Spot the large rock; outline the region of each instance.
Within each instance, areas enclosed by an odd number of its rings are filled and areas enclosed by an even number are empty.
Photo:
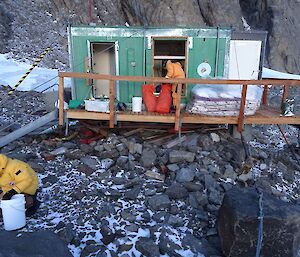
[[[153,239],[143,237],[139,239],[136,244],[136,249],[140,252],[141,252],[143,256],[150,257],[159,257],[160,255],[159,251],[159,247],[151,240]]]
[[[54,233],[50,231],[41,231],[30,233],[16,232],[12,232],[0,231],[0,257],[42,257],[40,256],[47,257],[72,257],[72,256],[68,249],[66,244]]]
[[[141,161],[142,165],[147,168],[148,167],[150,167],[154,166],[156,162],[157,156],[154,150],[150,149],[146,149],[142,152]]]
[[[188,196],[188,192],[186,188],[180,184],[175,182],[171,186],[167,188],[165,193],[172,199],[179,199],[186,198]]]
[[[162,227],[162,232],[159,237],[159,248],[161,253],[163,254],[167,254],[170,256],[178,257],[183,256],[176,252],[176,251],[180,251],[182,248],[171,240],[168,236],[167,234],[171,233],[171,237],[174,236],[171,231],[167,230],[166,232],[166,228]]]
[[[97,158],[99,157],[93,156],[85,156],[81,158],[80,161],[84,164],[90,167],[91,169],[96,170],[101,167],[101,161]]]
[[[158,210],[162,210],[167,208],[168,209],[170,208],[171,202],[168,196],[163,194],[159,195],[156,195],[150,198],[149,200],[149,204],[151,208],[151,209],[156,211]]]
[[[221,238],[223,253],[229,257],[251,257],[255,255],[258,233],[258,215],[259,211],[258,202],[259,196],[255,189],[243,189],[233,188],[225,194],[222,205],[219,211],[219,220],[218,224],[219,234]],[[263,224],[263,242],[261,252],[261,256],[284,257],[298,257],[300,252],[300,206],[290,204],[277,199],[266,193],[263,194],[263,211],[264,215]]]
[[[195,176],[195,171],[188,168],[181,168],[178,172],[177,170],[176,177],[176,181],[181,182],[181,183],[184,182],[189,182],[193,181],[193,180]]]

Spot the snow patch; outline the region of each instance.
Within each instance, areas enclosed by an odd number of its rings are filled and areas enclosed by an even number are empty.
[[[58,71],[54,69],[49,69],[45,68],[35,67],[31,73],[27,76],[17,89],[21,91],[28,91],[32,90],[40,92],[46,90],[53,85],[58,83]],[[3,85],[13,87],[25,74],[31,66],[30,64],[23,62],[19,62],[9,58],[9,54],[0,54],[0,85]],[[70,87],[71,83],[70,84],[70,79],[65,79],[65,87]],[[58,90],[58,84],[50,90]]]

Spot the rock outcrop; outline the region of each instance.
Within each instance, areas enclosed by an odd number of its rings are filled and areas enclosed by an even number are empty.
[[[30,233],[10,232],[0,231],[0,238],[3,240],[0,240],[0,256],[29,257],[40,257],[38,256],[49,257],[55,256],[58,257],[70,257],[72,256],[68,249],[66,244],[54,233],[49,231],[42,231]]]
[[[258,234],[258,227],[259,221],[258,217],[260,212],[258,203],[259,196],[255,189],[240,189],[235,187],[225,193],[222,205],[219,211],[218,228],[224,254],[229,257],[246,257],[255,256]],[[274,197],[264,193],[262,198],[263,220],[263,242],[260,256],[285,257],[297,257],[300,250],[300,208],[299,206],[284,202]]]
[[[300,1],[242,0],[226,0],[222,1],[212,0],[187,0],[183,1],[177,0],[154,1],[148,0],[135,1],[123,0],[76,1],[64,0],[45,1],[37,0],[29,4],[25,1],[17,0],[13,1],[3,0],[0,4],[0,34],[4,35],[0,40],[0,52],[7,52],[11,51],[19,58],[34,58],[42,46],[50,43],[53,38],[55,40],[53,57],[45,64],[54,67],[60,67],[68,63],[66,33],[65,25],[70,24],[86,24],[93,23],[106,26],[118,25],[123,26],[127,24],[133,26],[210,26],[223,26],[241,29],[249,26],[253,29],[268,30],[268,37],[266,65],[278,70],[293,73],[300,73],[300,48],[298,43],[300,39],[299,28],[300,17],[298,13],[300,6]],[[242,16],[245,20],[243,23]]]

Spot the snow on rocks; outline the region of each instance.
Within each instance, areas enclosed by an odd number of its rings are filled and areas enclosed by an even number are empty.
[[[76,138],[69,142],[57,141],[55,135],[26,137],[3,148],[1,152],[28,162],[36,169],[40,182],[38,197],[42,203],[37,213],[27,221],[27,225],[22,231],[52,230],[66,243],[74,256],[143,256],[211,256],[222,256],[216,225],[219,210],[224,194],[233,187],[255,186],[272,194],[278,198],[299,205],[299,184],[300,180],[299,167],[286,147],[273,149],[271,144],[266,145],[262,134],[249,143],[254,154],[254,166],[249,174],[244,174],[242,168],[245,157],[240,142],[233,139],[225,132],[214,132],[221,139],[216,143],[216,137],[212,138],[211,134],[192,133],[186,137],[193,140],[168,148],[145,142],[137,135],[126,138],[121,134],[109,134],[109,138],[100,140],[89,145],[84,145]],[[145,174],[149,171],[165,176],[165,180],[158,180]],[[162,163],[167,169],[162,169]],[[51,151],[53,156],[48,158]]]

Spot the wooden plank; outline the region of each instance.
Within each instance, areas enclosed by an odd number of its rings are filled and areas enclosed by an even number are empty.
[[[110,120],[109,113],[95,112],[90,112],[83,110],[68,109],[66,113],[67,114],[67,118],[78,119],[82,119],[99,120]]]
[[[143,174],[148,177],[162,181],[166,180],[165,179],[165,175],[163,174],[161,174],[157,172],[150,170],[147,171]]]
[[[267,105],[267,101],[268,91],[268,85],[264,85],[264,89],[262,99],[262,105]]]
[[[167,135],[162,135],[158,138],[153,139],[147,142],[150,142],[148,143],[158,144],[165,140],[173,137],[174,135],[175,134],[171,134]]]
[[[110,128],[114,128],[114,114],[115,116],[114,109],[114,101],[115,97],[114,82],[113,80],[110,80],[109,85],[110,100],[109,105],[110,115],[109,126]]]
[[[181,109],[180,107],[182,91],[182,84],[178,84],[177,87],[177,92],[176,105],[175,122],[175,129],[177,132],[180,128],[180,113]]]
[[[131,76],[119,76],[96,74],[91,73],[85,74],[87,73],[71,72],[59,72],[59,77],[82,78],[96,79],[105,80],[122,81],[137,82],[163,83],[174,83],[179,84],[177,83],[186,84],[216,84],[216,85],[220,84],[241,85],[241,84],[246,85],[266,85],[264,84],[280,86],[284,85],[293,86],[300,86],[300,80],[278,80],[274,79],[252,80],[234,80],[212,79],[199,79],[191,78],[179,79],[156,77]]]
[[[216,116],[200,115],[182,114],[182,115],[181,119],[182,123],[201,124],[238,124],[238,116]]]
[[[64,122],[64,79],[63,77],[59,77],[59,125],[62,126],[63,126]]]
[[[300,124],[300,116],[294,116],[290,117],[280,116],[280,110],[269,107],[267,108],[263,108],[257,111],[255,115],[249,116],[245,116],[244,123],[247,124]],[[238,116],[216,116],[198,115],[186,113],[182,113],[182,123],[201,124],[238,124]],[[139,115],[129,113],[120,113],[116,116],[118,121],[138,122],[175,123],[175,118],[174,114],[170,114],[165,116],[155,115],[146,115],[144,112]],[[90,112],[83,110],[75,110],[71,109],[66,112],[68,118],[79,119],[102,120],[110,120],[109,113]]]
[[[240,109],[238,121],[238,131],[241,133],[243,131],[244,127],[244,113],[246,101],[247,89],[247,85],[243,85],[242,89],[242,93],[240,105]]]
[[[138,128],[127,132],[122,135],[125,137],[127,137],[135,134],[143,131],[145,129],[143,128]]]
[[[186,140],[188,138],[185,136],[181,136],[183,137],[178,137],[168,142],[166,146],[164,146],[168,149],[173,147],[179,144],[180,144]]]
[[[124,114],[118,114],[117,116],[117,120],[119,121],[123,121],[142,122],[148,122],[167,123],[174,123],[175,121],[175,116],[166,116],[150,115],[152,116],[144,115],[146,116],[140,115],[135,115],[123,113]]]

